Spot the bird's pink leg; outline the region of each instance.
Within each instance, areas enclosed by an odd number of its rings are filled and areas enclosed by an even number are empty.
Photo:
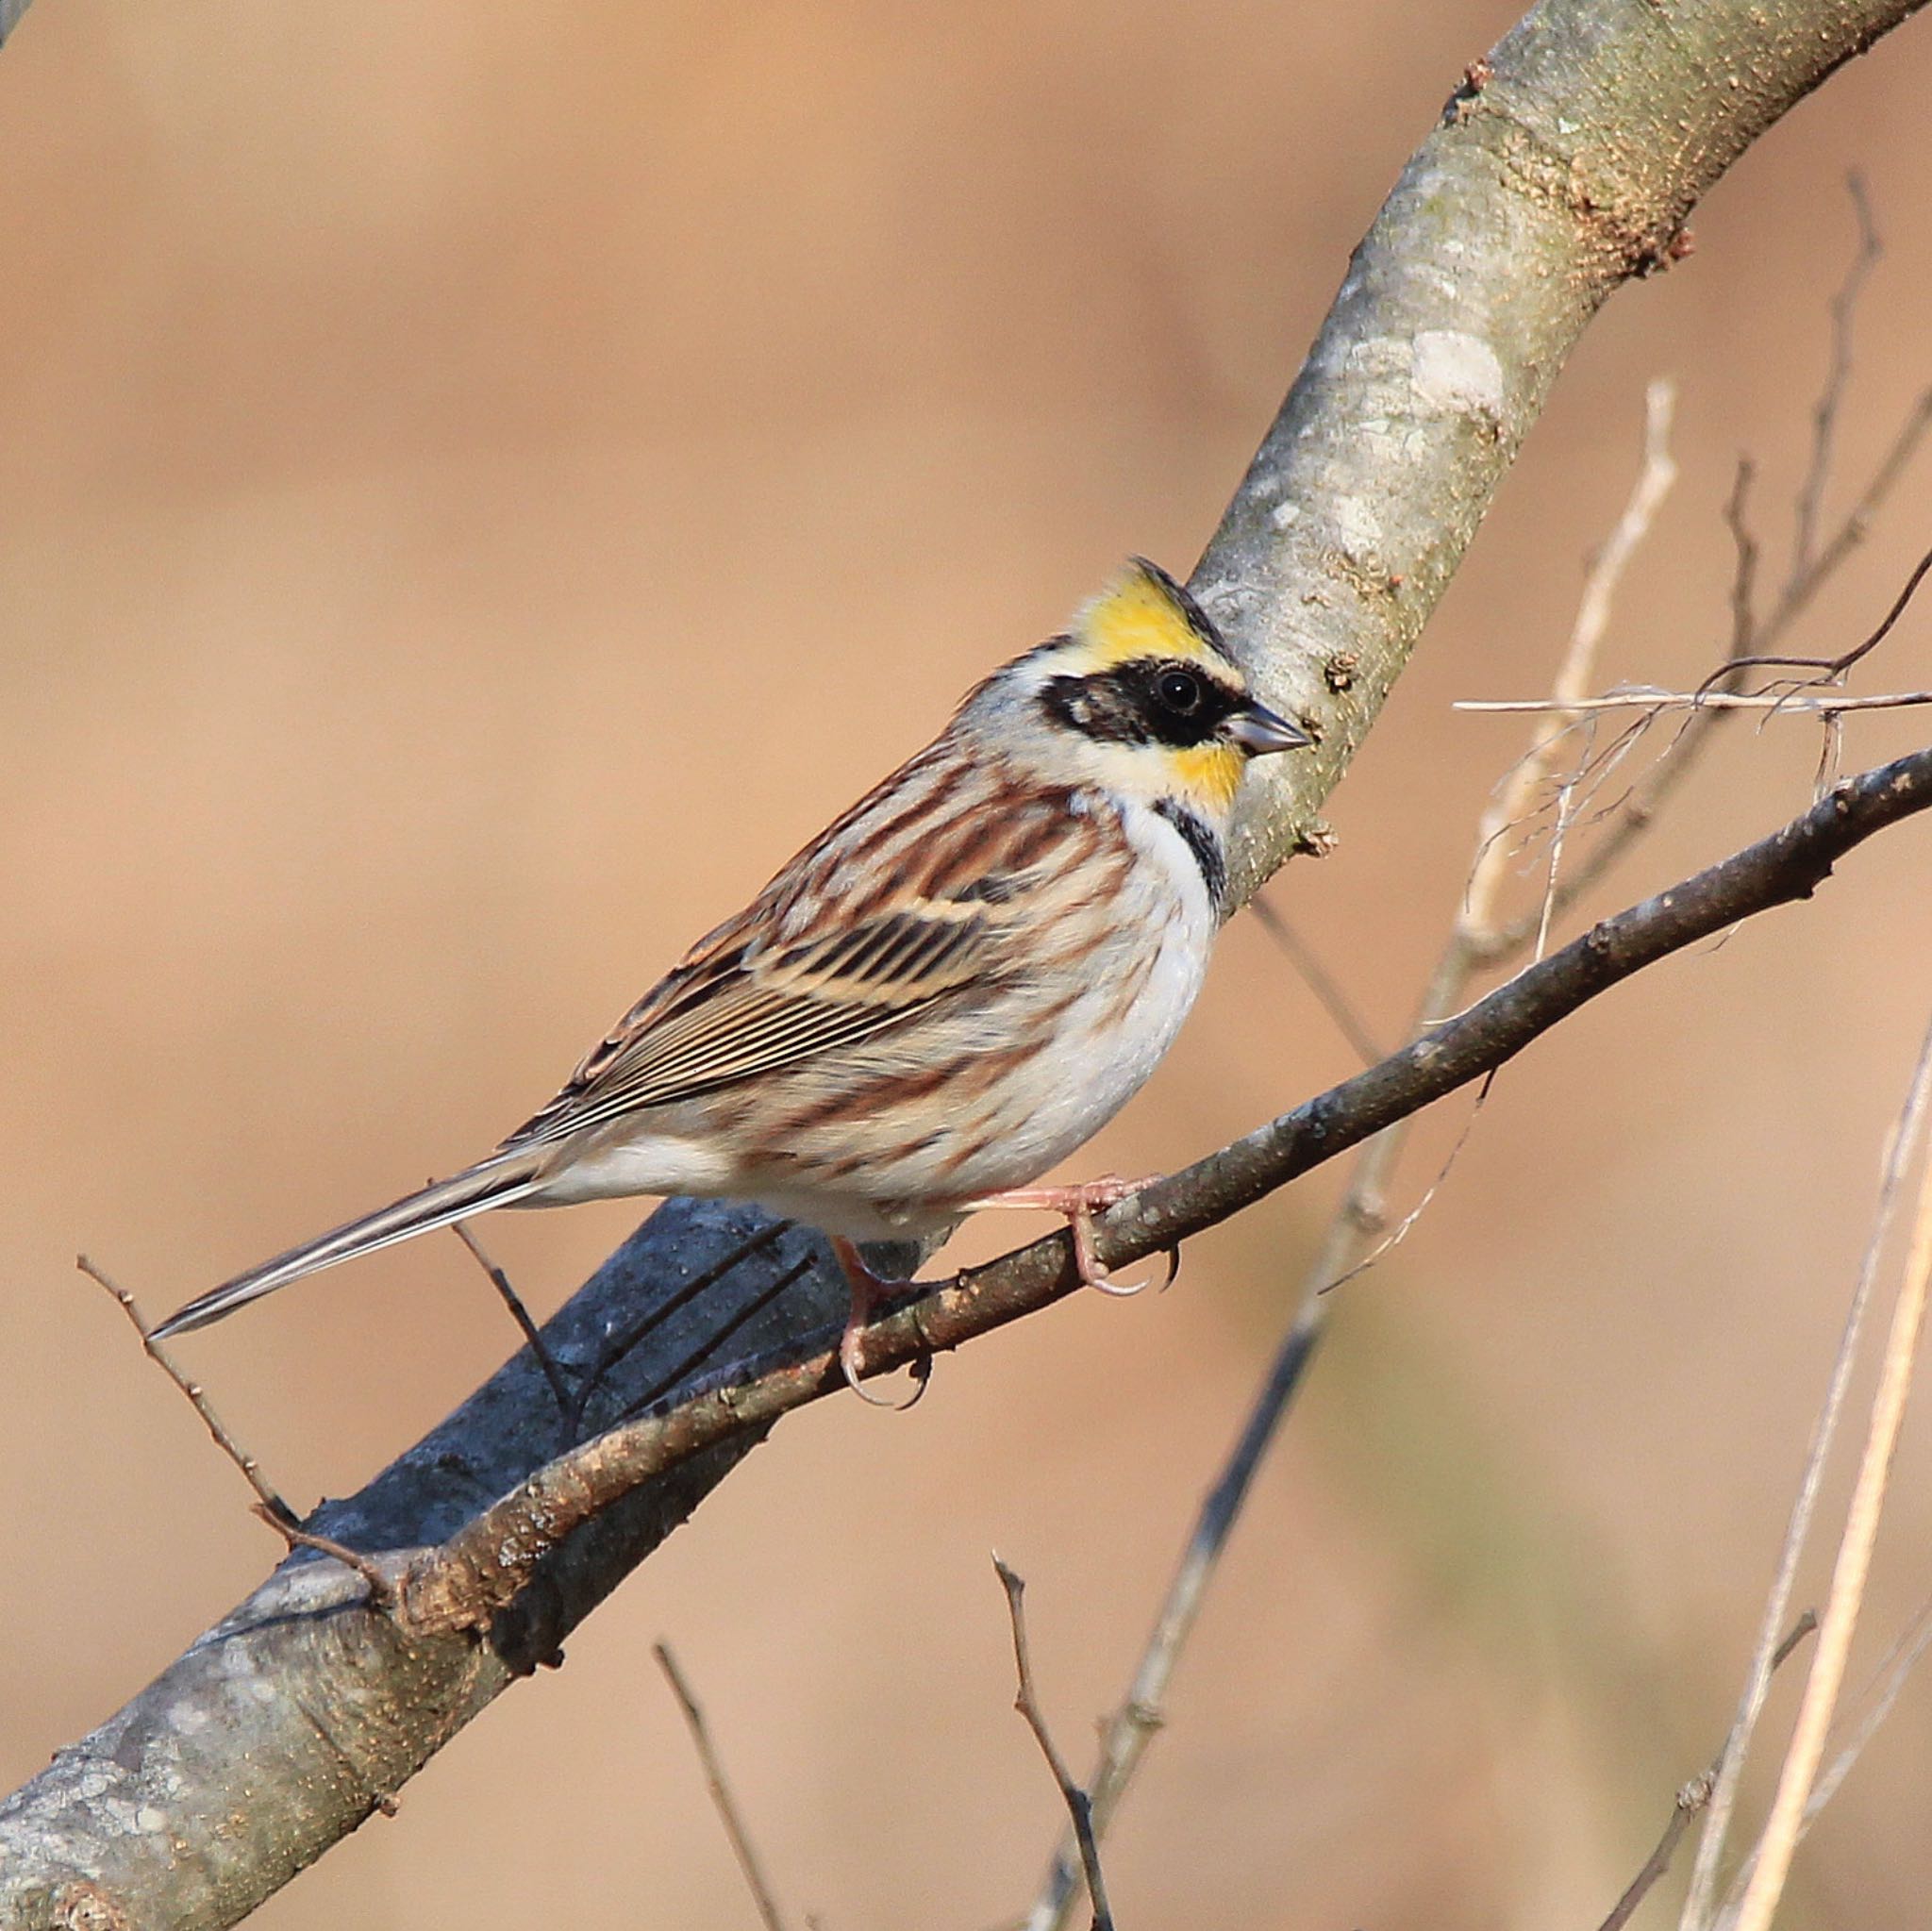
[[[1042,1210],[1060,1214],[1067,1221],[1079,1281],[1111,1295],[1124,1297],[1140,1292],[1147,1282],[1118,1283],[1099,1262],[1093,1247],[1092,1214],[1113,1206],[1151,1183],[1158,1175],[1129,1181],[1109,1174],[1089,1182],[1064,1187],[1025,1188],[1009,1190],[973,1201],[966,1210],[976,1211],[991,1207]]]
[[[855,1243],[839,1236],[828,1236],[829,1244],[846,1277],[851,1296],[848,1318],[841,1341],[839,1355],[841,1371],[852,1390],[870,1405],[889,1408],[910,1407],[924,1391],[923,1387],[905,1404],[868,1394],[860,1383],[864,1329],[877,1307],[906,1286],[874,1273]]]

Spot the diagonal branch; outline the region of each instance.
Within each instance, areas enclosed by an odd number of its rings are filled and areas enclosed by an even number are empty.
[[[1078,1849],[1091,1908],[1091,1931],[1113,1931],[1114,1924],[1098,1852],[1092,1805],[1089,1793],[1074,1781],[1065,1760],[1053,1740],[1038,1698],[1023,1606],[1024,1580],[995,1554],[994,1566],[1008,1599],[1018,1681],[1015,1707],[1031,1730],[1068,1810]]]
[[[1735,1914],[1724,1915],[1736,1931],[1770,1931],[1824,1755],[1865,1590],[1932,1288],[1932,1164],[1922,1168],[1913,1228],[1860,1458],[1821,1623],[1820,1635],[1771,1812]]]
[[[1707,1931],[1728,1829],[1756,1729],[1768,1698],[1775,1638],[1788,1608],[1819,1500],[1825,1469],[1848,1396],[1878,1273],[1899,1199],[1919,1147],[1932,1098],[1932,1027],[1927,1028],[1901,1112],[1889,1139],[1870,1237],[1857,1275],[1820,1409],[1812,1427],[1786,1531],[1759,1622],[1758,1633],[1735,1716],[1723,1751],[1679,1922],[1679,1931]]]
[[[1880,830],[1932,806],[1932,748],[1843,781],[1811,809],[1772,836],[1610,919],[1374,1066],[1095,1218],[1094,1249],[1103,1266],[1124,1267],[1218,1224],[1384,1128],[1497,1068],[1590,1000],[1647,966],[1769,908],[1809,897],[1844,854]],[[414,1639],[481,1627],[513,1603],[553,1548],[649,1479],[845,1386],[838,1358],[839,1328],[829,1323],[805,1349],[738,1365],[717,1386],[622,1425],[558,1457],[438,1547],[391,1559],[399,1624]],[[962,1343],[1062,1298],[1079,1285],[1068,1238],[1059,1234],[931,1288],[866,1328],[865,1373],[883,1373]]]

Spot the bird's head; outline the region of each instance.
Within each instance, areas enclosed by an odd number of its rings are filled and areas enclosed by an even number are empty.
[[[1225,825],[1247,762],[1254,757],[1310,744],[1309,732],[1260,704],[1216,628],[1189,592],[1156,565],[1137,558],[1078,612],[1070,629],[1006,665],[967,699],[962,722],[983,712],[1009,749],[1020,748],[1042,776],[1098,786],[1154,807],[1168,799],[1215,826]]]

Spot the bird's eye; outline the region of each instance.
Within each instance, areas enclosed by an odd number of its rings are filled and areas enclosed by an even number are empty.
[[[1179,716],[1189,716],[1198,710],[1203,700],[1203,691],[1200,680],[1191,672],[1180,669],[1171,669],[1160,674],[1156,682],[1156,695],[1164,708]]]

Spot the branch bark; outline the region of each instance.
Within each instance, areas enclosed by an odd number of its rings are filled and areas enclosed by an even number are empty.
[[[1321,848],[1320,806],[1366,735],[1572,347],[1610,292],[1672,259],[1689,209],[1748,144],[1842,63],[1915,11],[1921,0],[1546,0],[1470,73],[1361,242],[1314,349],[1196,572],[1194,583],[1269,696],[1318,724],[1321,747],[1256,788],[1234,851],[1234,891],[1243,899],[1293,850]],[[233,1923],[355,1826],[520,1673],[554,1656],[560,1638],[690,1513],[772,1424],[741,1411],[705,1446],[557,1540],[548,1533],[569,1514],[526,1519],[549,1552],[539,1567],[501,1544],[487,1564],[536,1579],[492,1618],[488,1638],[416,1636],[360,1604],[364,1585],[335,1563],[296,1556],[121,1711],[0,1807],[0,1922],[27,1927],[158,1923],[205,1928]],[[843,1292],[808,1237],[728,1207],[675,1202],[654,1216],[545,1329],[551,1357],[592,1394],[583,1419],[591,1427],[693,1390],[733,1358],[813,1358]],[[1307,1166],[1515,1050],[1562,1008],[1551,980],[1529,974],[1470,1015],[1500,1028],[1462,1065],[1436,1037],[1366,1074],[1346,1134],[1329,1095],[1116,1210],[1100,1232],[1102,1257],[1118,1262],[1233,1211]],[[454,1538],[555,1456],[561,1430],[556,1396],[526,1350],[359,1495],[320,1510],[310,1528],[365,1551],[408,1550]],[[1065,1250],[1045,1242],[881,1324],[876,1357],[907,1359],[1056,1298]],[[1630,970],[1624,936],[1603,927],[1537,972],[1569,962],[1596,990]],[[1844,824],[1920,807],[1930,774],[1905,760],[1887,776],[1909,793],[1846,794]],[[1647,908],[1657,930],[1682,920],[1669,894]],[[0,37],[23,8],[0,0]]]

